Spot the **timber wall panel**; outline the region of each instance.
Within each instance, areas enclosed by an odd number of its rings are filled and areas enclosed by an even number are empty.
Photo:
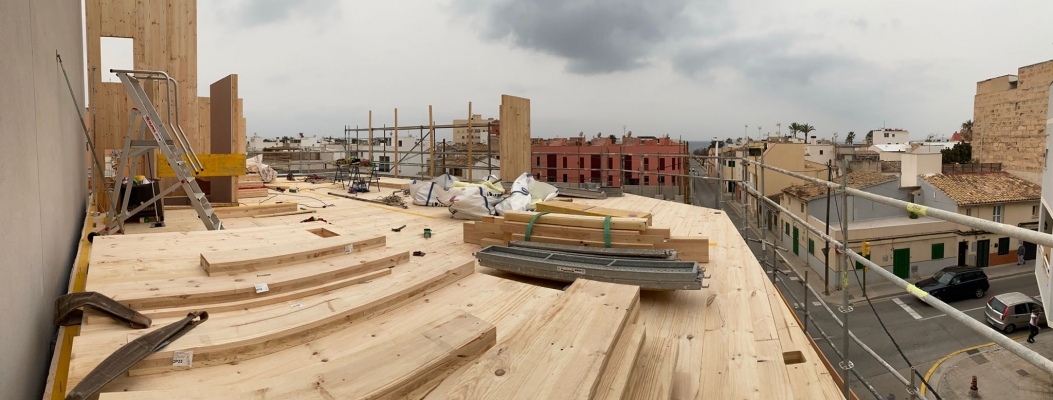
[[[510,182],[523,173],[530,172],[531,131],[530,126],[530,100],[523,98],[507,95],[502,95],[502,101],[500,109],[500,137],[501,178]]]

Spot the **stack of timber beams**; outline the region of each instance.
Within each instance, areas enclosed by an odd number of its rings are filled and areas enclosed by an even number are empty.
[[[238,198],[251,198],[264,197],[268,196],[268,190],[261,178],[255,173],[249,173],[249,174],[242,176],[238,179]]]
[[[537,242],[590,247],[606,247],[605,237],[609,236],[611,248],[650,249],[661,249],[676,250],[680,259],[704,263],[709,262],[709,239],[704,236],[671,236],[669,229],[648,226],[648,218],[612,217],[608,234],[604,232],[605,217],[562,214],[548,214],[535,218],[538,213],[530,212],[509,211],[504,217],[488,216],[477,222],[464,222],[463,227],[464,242],[484,246],[496,245],[507,246],[510,241],[525,241],[527,228],[534,220],[529,241]],[[577,203],[556,202],[562,204],[575,204]]]

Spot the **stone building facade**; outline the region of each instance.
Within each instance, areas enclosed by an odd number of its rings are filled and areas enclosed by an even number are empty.
[[[1041,183],[1045,151],[1049,86],[1053,79],[1053,60],[1018,68],[1018,75],[1006,75],[978,82],[974,101],[973,152],[981,163],[1003,163],[1003,170],[1035,183]]]

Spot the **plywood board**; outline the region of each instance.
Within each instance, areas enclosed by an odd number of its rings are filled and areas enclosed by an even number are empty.
[[[530,164],[531,146],[531,127],[530,100],[523,98],[507,95],[502,95],[500,111],[500,140],[501,178],[507,181],[511,181],[522,174],[531,172]]]

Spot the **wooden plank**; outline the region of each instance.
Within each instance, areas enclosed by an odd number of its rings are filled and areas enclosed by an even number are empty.
[[[296,210],[298,211],[283,212],[270,214],[266,214],[253,216],[253,218],[266,218],[282,216],[297,215],[301,214],[316,213],[318,210]]]
[[[539,212],[549,212],[576,215],[588,215],[584,211],[594,207],[592,205],[562,201],[543,201],[535,204],[535,210]]]
[[[221,218],[231,218],[252,217],[252,216],[294,211],[298,210],[298,203],[286,202],[288,203],[254,205],[233,207],[223,207],[215,208],[215,213]]]
[[[679,352],[677,338],[658,336],[650,334],[638,357],[636,368],[625,397],[629,399],[670,399],[673,386],[673,381],[676,376],[674,369],[678,361]]]
[[[626,210],[602,207],[593,207],[585,211],[587,215],[619,217],[626,218],[646,218],[649,226],[652,222],[653,217],[651,213],[631,210]]]
[[[604,242],[605,236],[603,229],[569,227],[550,225],[535,224],[531,231],[532,235],[560,238],[600,242]],[[664,243],[664,239],[657,236],[642,236],[639,231],[629,230],[612,230],[609,235],[612,243],[628,243],[655,244]],[[506,221],[500,225],[500,230],[506,233],[525,234],[529,224],[520,222]]]
[[[231,281],[218,281],[213,285],[198,283],[201,279],[176,279],[158,282],[142,282],[146,292],[122,293],[106,293],[117,301],[134,309],[166,308],[184,305],[196,305],[238,301],[246,299],[280,295],[285,292],[321,285],[328,281],[340,279],[386,268],[391,268],[409,261],[410,253],[407,251],[376,258],[364,260],[337,268],[314,273],[268,273],[265,278],[253,275],[251,280],[234,276],[227,278]],[[254,283],[268,283],[269,291],[257,294]],[[193,289],[187,288],[187,284],[194,284]]]
[[[502,95],[502,100],[500,108],[500,142],[501,178],[507,181],[511,181],[523,174],[531,172],[530,164],[531,146],[531,127],[530,100],[523,98],[507,95]]]
[[[627,398],[629,382],[645,339],[645,326],[634,324],[625,329],[614,348],[613,352],[604,371],[594,399],[599,400],[618,400]]]
[[[681,260],[692,261],[703,263],[708,263],[710,251],[709,241],[707,237],[672,237],[660,243],[656,243],[653,248],[676,250],[678,255]]]
[[[604,229],[605,224],[605,219],[601,217],[558,214],[548,214],[537,218],[534,224],[542,224]],[[647,220],[644,218],[612,218],[610,224],[610,229],[625,229],[630,230],[643,231],[647,229]],[[516,211],[509,211],[503,216],[506,221],[529,222],[535,217],[536,213],[532,212]]]
[[[579,203],[571,203],[560,201],[545,201],[536,204],[536,211],[541,212],[549,212],[574,215],[599,216],[608,216],[626,218],[646,218],[650,226],[652,217],[651,213],[631,210],[625,210],[595,206],[589,204]]]
[[[321,285],[295,290],[280,292],[273,296],[254,297],[243,300],[230,302],[208,304],[208,311],[213,314],[223,312],[236,311],[265,306],[281,302],[290,301],[369,281],[391,275],[391,267],[381,266],[373,271],[365,271],[361,274],[338,280],[328,281]],[[201,304],[188,306],[151,310],[140,310],[140,313],[153,319],[181,317],[185,316],[189,313],[201,309]],[[118,323],[110,318],[100,318],[105,323]],[[84,324],[95,324],[101,322],[92,319]]]
[[[606,247],[606,243],[602,241],[593,241],[570,239],[550,237],[535,235],[531,235],[530,242],[550,243],[576,246],[595,247]],[[612,248],[647,249],[655,249],[654,245],[646,243],[634,243],[612,242],[611,245]],[[519,234],[511,234],[508,240],[521,241],[525,241],[525,235]]]
[[[267,188],[259,188],[257,189],[238,189],[239,198],[243,199],[248,198],[255,198],[268,197],[270,194]]]
[[[212,317],[215,323],[202,325],[136,364],[128,373],[132,375],[150,374],[185,369],[171,366],[175,351],[194,351],[194,368],[222,364],[264,356],[312,340],[351,320],[395,307],[409,299],[438,290],[474,272],[474,261],[449,263],[435,268],[421,268],[412,272],[375,280],[355,287],[353,292],[337,291],[309,300],[302,300],[303,307],[291,308],[283,304],[276,304],[255,313],[234,313],[233,317],[221,313]],[[129,342],[135,339],[138,335],[129,335]]]
[[[499,239],[485,238],[480,241],[480,245],[483,247],[494,246],[507,246],[507,243]]]
[[[227,177],[244,175],[246,173],[245,156],[241,154],[197,154],[198,158],[204,166],[204,170],[194,176],[199,177]],[[156,172],[160,178],[172,178],[177,177],[168,162],[167,158],[162,154],[158,153],[156,160]],[[189,162],[186,155],[183,155],[184,161]]]
[[[200,264],[209,276],[224,274],[232,275],[236,274],[266,270],[304,262],[311,260],[349,254],[353,252],[383,247],[386,243],[386,236],[380,236],[368,238],[358,237],[337,236],[308,241],[295,242],[278,246],[261,247],[250,251],[239,250],[202,253],[200,257]]]
[[[446,369],[463,365],[477,358],[496,344],[496,327],[474,316],[455,310],[427,323],[392,338],[335,361],[295,371],[264,381],[256,381],[218,387],[194,386],[171,390],[103,393],[99,398],[112,400],[133,399],[197,399],[232,398],[251,399],[265,395],[267,399],[289,398],[306,399],[391,399],[407,394],[434,378],[441,376]]]
[[[595,395],[602,373],[608,364],[613,348],[629,317],[629,310],[639,299],[638,287],[605,283],[579,279],[547,309],[536,314],[527,323],[485,354],[475,363],[457,372],[438,386],[427,398],[441,399],[517,398],[528,392],[532,398],[587,399]]]

